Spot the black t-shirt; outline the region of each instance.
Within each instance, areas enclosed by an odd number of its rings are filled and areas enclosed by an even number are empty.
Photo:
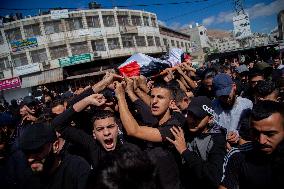
[[[167,141],[166,137],[172,138],[173,139],[174,138],[170,130],[173,126],[179,126],[179,122],[175,119],[173,117],[163,124],[158,126],[157,129],[159,130],[163,140],[159,143],[148,143],[148,146],[146,150],[148,154],[151,159],[155,164],[157,167],[157,173],[159,188],[166,189],[177,189],[181,188],[180,176],[179,175],[179,170],[177,162],[181,161],[176,159],[176,154],[178,154],[174,147],[171,143]]]

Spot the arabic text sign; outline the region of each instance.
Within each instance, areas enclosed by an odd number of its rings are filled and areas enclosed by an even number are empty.
[[[20,51],[27,48],[37,47],[38,45],[37,39],[35,38],[29,38],[20,40],[16,41],[12,41],[11,43],[11,47],[13,53],[14,52]]]
[[[16,78],[12,78],[0,81],[0,91],[5,90],[16,88],[21,86],[21,81],[19,77],[14,77]]]
[[[51,19],[56,19],[69,18],[68,11],[68,9],[64,9],[62,10],[52,10],[50,11],[51,15]]]
[[[31,63],[33,64],[22,65],[24,66],[15,67],[14,70],[15,74],[21,76],[19,75],[24,75],[37,72],[41,71],[39,63]]]
[[[77,64],[85,62],[87,62],[91,61],[92,57],[90,53],[86,53],[86,54],[75,55],[70,57],[62,58],[59,59],[60,68],[61,67],[63,67]]]

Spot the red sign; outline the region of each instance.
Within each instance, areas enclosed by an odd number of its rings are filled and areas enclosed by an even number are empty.
[[[0,91],[10,89],[16,88],[21,86],[21,81],[19,77],[14,77],[16,78],[12,78],[0,81]]]

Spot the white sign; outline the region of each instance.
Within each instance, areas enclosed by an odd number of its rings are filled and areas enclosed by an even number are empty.
[[[249,18],[248,14],[244,13],[233,17],[234,33],[236,39],[241,39],[246,38],[252,35],[251,31]]]
[[[61,10],[52,10],[50,11],[51,15],[51,19],[56,19],[69,18],[68,9],[65,9]]]
[[[22,75],[24,75],[37,72],[41,71],[39,63],[32,63],[34,64],[29,64],[17,67],[14,68],[14,73],[19,76]]]

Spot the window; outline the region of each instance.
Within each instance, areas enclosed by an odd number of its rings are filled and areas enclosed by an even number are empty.
[[[67,49],[66,45],[59,45],[61,46],[50,47],[50,54],[52,59],[56,59],[64,57],[67,57],[68,55]]]
[[[25,34],[27,38],[31,37],[40,36],[41,34],[41,33],[40,29],[39,24],[34,24],[32,25],[26,25],[24,26]]]
[[[64,31],[64,28],[62,22],[58,20],[59,21],[54,21],[46,22],[44,23],[45,31],[45,32],[47,35],[50,34],[62,32]]]
[[[139,16],[131,16],[132,22],[133,25],[136,26],[141,26],[142,24],[141,17]]]
[[[153,27],[157,27],[156,20],[156,19],[152,17],[151,19],[152,25]]]
[[[177,46],[179,49],[180,45],[179,41],[176,41]]]
[[[19,40],[23,39],[22,38],[22,37],[21,33],[20,28],[13,28],[15,29],[6,30],[5,32],[6,38],[7,36],[8,41]]]
[[[117,15],[119,25],[122,26],[129,26],[130,24],[129,23],[128,16],[126,15],[119,15],[118,17]]]
[[[70,19],[66,19],[66,24],[67,22],[66,27],[67,31],[70,31],[74,30],[83,29],[82,18],[68,18]]]
[[[156,46],[161,46],[160,38],[159,37],[155,37]]]
[[[103,15],[102,18],[103,18],[103,22],[105,27],[112,27],[116,26],[114,16],[112,15]]]
[[[171,45],[174,46],[175,46],[175,41],[173,40],[171,40]]]
[[[26,53],[22,53],[22,54],[13,55],[12,58],[13,63],[14,67],[18,67],[20,66],[27,65],[28,63],[28,62],[27,58]]]
[[[70,44],[72,53],[72,55],[78,55],[80,54],[89,53],[89,51],[88,47],[87,42],[78,42],[80,43],[76,43]]]
[[[181,47],[184,47],[184,43],[182,41],[181,43]]]
[[[4,43],[4,39],[0,30],[0,44],[3,44]]]
[[[163,42],[164,46],[167,46],[168,44],[168,42],[166,38],[163,38]]]
[[[139,46],[146,46],[146,41],[144,36],[135,36],[136,41],[136,45]]]
[[[33,63],[44,62],[46,60],[48,60],[46,51],[45,49],[41,49],[39,50],[31,51],[30,53],[32,60]]]
[[[90,16],[86,18],[87,20],[87,24],[89,28],[97,28],[101,27],[100,23],[99,16]]]
[[[8,67],[10,67],[9,64],[8,58],[4,57],[6,58],[1,58],[0,61],[0,71],[1,71],[7,68]]]
[[[120,48],[119,38],[109,38],[107,39],[108,45],[109,50],[117,49],[121,49]]]
[[[96,40],[92,41],[92,45],[93,51],[106,51],[105,44],[103,39],[98,39],[100,40]]]
[[[134,47],[134,42],[133,35],[129,35],[125,34],[127,35],[122,35],[122,39],[123,47]]]
[[[0,79],[3,79],[4,77],[4,76],[3,72],[0,72]]]
[[[149,18],[147,16],[143,16],[144,27],[145,26],[149,26]]]
[[[154,46],[154,43],[153,36],[147,36],[148,47],[149,46]]]

